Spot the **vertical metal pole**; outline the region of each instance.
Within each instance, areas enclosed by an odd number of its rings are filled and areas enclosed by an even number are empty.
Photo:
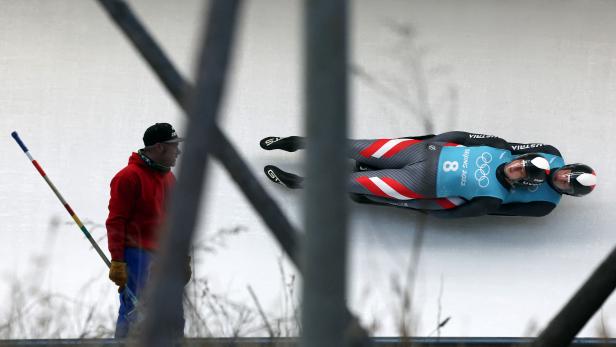
[[[567,346],[572,342],[575,337],[584,326],[604,303],[616,287],[616,248],[614,248],[608,256],[598,267],[569,301],[553,319],[535,341],[532,346],[536,347]]]
[[[305,94],[305,111],[308,140],[307,149],[307,178],[305,202],[305,251],[302,265],[304,270],[302,313],[302,346],[345,346],[345,331],[348,314],[346,308],[347,208],[347,195],[346,191],[348,175],[346,162],[347,142],[347,0],[308,0],[304,2],[306,43]]]
[[[200,54],[196,89],[190,100],[190,120],[187,132],[183,159],[179,170],[178,181],[172,194],[168,224],[169,229],[163,236],[158,262],[158,271],[153,274],[153,281],[147,301],[149,305],[140,346],[161,347],[173,345],[172,340],[183,336],[182,297],[183,293],[185,268],[189,249],[197,219],[203,189],[207,176],[208,153],[212,152],[212,147],[219,145],[212,139],[215,128],[215,121],[224,93],[226,76],[239,4],[239,0],[214,0],[210,4],[203,44]]]

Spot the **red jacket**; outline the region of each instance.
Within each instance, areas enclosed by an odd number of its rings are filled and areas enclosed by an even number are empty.
[[[165,203],[171,188],[175,182],[175,178],[172,172],[163,172],[150,168],[137,153],[132,153],[127,166],[116,174],[110,184],[111,189],[110,193],[109,214],[106,222],[108,245],[112,260],[120,261],[124,259],[124,247],[135,247],[150,250],[156,250],[158,246],[158,230],[165,218]]]

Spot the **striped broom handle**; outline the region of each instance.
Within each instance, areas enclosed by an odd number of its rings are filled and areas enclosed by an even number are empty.
[[[22,140],[21,139],[16,131],[12,131],[11,135],[26,155],[57,197],[83,233],[108,267],[111,265],[110,261],[100,248],[74,211],[66,201],[39,164],[32,156]],[[137,303],[137,298],[126,285],[124,290],[125,290],[134,306],[136,307]]]

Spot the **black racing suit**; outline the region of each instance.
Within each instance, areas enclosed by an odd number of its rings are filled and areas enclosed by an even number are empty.
[[[360,203],[387,205],[414,209],[441,218],[452,218],[469,217],[485,215],[526,216],[544,216],[551,212],[556,204],[544,201],[537,201],[522,203],[509,203],[503,204],[500,199],[491,197],[476,197],[455,205],[442,203],[442,199],[430,198],[429,193],[436,182],[425,182],[425,177],[433,177],[432,172],[421,172],[426,169],[414,167],[415,172],[423,176],[424,180],[412,187],[413,191],[422,193],[424,197],[404,202],[363,193],[355,186],[350,187],[352,199]],[[427,149],[416,153],[429,153],[430,144],[432,143],[438,146],[448,145],[479,146],[488,146],[508,150],[515,155],[538,152],[560,156],[560,152],[552,146],[539,143],[533,143],[525,144],[508,142],[501,138],[495,136],[456,131],[434,135],[429,135],[406,138],[421,140],[421,146]],[[386,140],[351,140],[352,151],[351,155],[357,162],[358,171],[369,171],[374,172],[385,171],[381,168],[373,166],[371,162],[366,162],[366,158],[356,154],[366,149],[373,143]],[[416,154],[408,154],[408,159],[416,162],[420,165],[433,161],[435,156],[425,155],[421,157]],[[507,188],[511,188],[502,175],[496,175],[500,183]],[[418,182],[421,180],[407,180],[407,182]],[[426,165],[427,169],[433,165]]]

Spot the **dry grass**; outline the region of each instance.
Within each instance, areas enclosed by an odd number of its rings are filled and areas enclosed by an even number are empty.
[[[116,293],[110,291],[105,274],[100,274],[88,280],[77,292],[83,294],[77,299],[46,290],[43,281],[53,259],[42,253],[34,256],[29,265],[28,273],[22,276],[10,278],[10,294],[2,301],[7,303],[0,312],[0,339],[103,338],[113,337],[117,315],[117,303],[102,308],[99,302],[106,302],[103,298]],[[278,337],[297,336],[299,331],[298,313],[295,274],[288,274],[280,259],[279,265],[281,281],[283,287],[282,304],[279,312],[267,312],[262,309],[256,294],[251,304],[232,300],[223,292],[219,292],[212,288],[207,278],[193,278],[187,286],[184,299],[184,308],[186,323],[185,331],[187,337],[230,337],[261,336]],[[237,226],[232,228],[222,229],[208,237],[202,242],[195,245],[193,252],[193,261],[205,253],[214,253],[227,246],[230,239],[247,232],[247,227]],[[52,242],[60,223],[52,220],[48,242]]]

